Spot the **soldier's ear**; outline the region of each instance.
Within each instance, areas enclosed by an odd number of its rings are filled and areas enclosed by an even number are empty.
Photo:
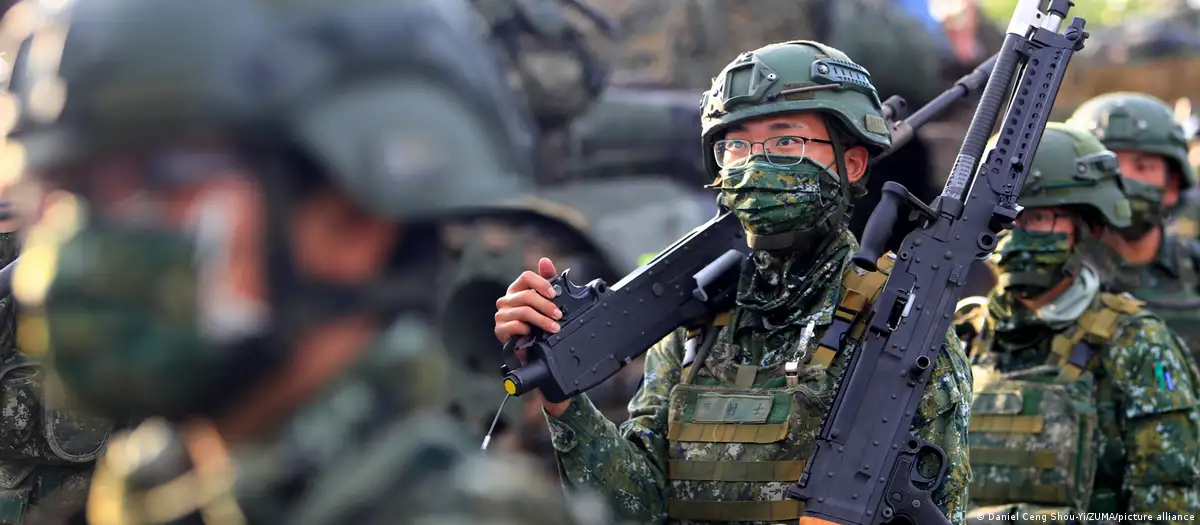
[[[869,151],[864,147],[860,145],[847,148],[844,153],[844,162],[847,172],[848,179],[852,184],[857,182],[864,176],[867,171],[869,160]]]

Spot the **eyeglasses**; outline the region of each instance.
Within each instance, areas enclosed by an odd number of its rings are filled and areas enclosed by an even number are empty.
[[[764,159],[771,165],[781,167],[792,166],[800,163],[806,156],[807,146],[809,142],[825,144],[833,144],[830,140],[793,136],[770,137],[762,142],[755,142],[738,139],[729,139],[719,140],[714,143],[713,150],[717,165],[721,168],[736,168],[745,165],[753,155],[753,145],[762,145]]]
[[[1057,233],[1066,233],[1066,224],[1074,225],[1074,216],[1064,211],[1045,208],[1030,208],[1022,211],[1016,220],[1016,227],[1033,236],[1042,236]]]

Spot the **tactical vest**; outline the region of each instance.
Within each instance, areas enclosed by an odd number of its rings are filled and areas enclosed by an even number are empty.
[[[705,359],[707,352],[700,349],[694,363],[685,359],[682,382],[671,390],[668,420],[668,516],[673,521],[757,521],[774,522],[796,520],[803,514],[803,502],[786,499],[785,490],[799,480],[833,393],[833,375],[825,372],[800,374],[800,369],[813,370],[814,366],[829,368],[842,347],[841,340],[844,334],[848,344],[858,341],[865,329],[868,310],[885,284],[894,262],[889,254],[879,259],[879,271],[862,275],[851,269],[843,274],[839,302],[833,321],[820,335],[807,328],[796,345],[801,351],[795,362],[769,369],[728,363],[726,359]],[[737,327],[736,311],[720,314],[706,329],[689,329],[685,346],[690,354],[701,342],[704,331],[717,331],[713,341],[726,341],[722,354],[740,350],[732,344],[733,327]],[[708,373],[701,378],[694,368],[698,363]]]
[[[1112,400],[1107,393],[1098,391],[1093,373],[1097,350],[1112,341],[1120,327],[1130,319],[1145,315],[1140,302],[1128,296],[1101,293],[1099,305],[1087,311],[1070,327],[1052,338],[1050,355],[1046,364],[1003,374],[982,370],[976,372],[975,396],[969,428],[970,463],[974,477],[969,492],[973,508],[967,517],[981,519],[1000,513],[1062,515],[1093,511],[1116,511],[1113,494],[1097,494],[1094,489],[1098,464],[1100,433],[1097,405]],[[976,354],[989,345],[991,329],[980,329],[971,353]],[[972,317],[986,315],[978,304],[970,304]]]

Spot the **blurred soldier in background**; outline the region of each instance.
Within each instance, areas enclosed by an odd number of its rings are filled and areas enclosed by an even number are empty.
[[[695,93],[654,89],[608,87],[608,56],[616,22],[579,0],[471,0],[489,26],[493,44],[507,68],[510,84],[525,99],[534,117],[539,155],[531,173],[537,184],[533,192],[504,206],[505,215],[444,223],[440,233],[445,242],[440,283],[445,292],[440,303],[442,333],[461,381],[446,408],[482,437],[505,395],[498,378],[497,344],[487,328],[493,315],[495,298],[503,294],[511,278],[546,255],[568,263],[573,279],[615,281],[716,213],[712,196],[700,187],[705,181],[695,134],[701,123]],[[553,471],[553,456],[537,400],[532,397],[507,403],[496,424],[496,446],[538,450]],[[631,366],[593,392],[597,404],[610,414],[622,415],[640,377],[640,366]]]
[[[436,305],[436,220],[467,214],[518,191],[531,159],[531,134],[492,54],[479,37],[485,27],[467,3],[454,0],[245,1],[241,0],[77,0],[69,17],[32,2],[6,38],[28,40],[14,74],[23,122],[7,155],[20,155],[33,185],[79,196],[46,204],[42,222],[30,232],[13,286],[32,332],[44,330],[43,346],[24,351],[49,357],[70,391],[92,408],[115,417],[159,416],[113,438],[97,467],[86,515],[92,525],[159,523],[363,524],[408,522],[503,523],[605,523],[604,508],[563,505],[561,493],[517,459],[475,457],[476,443],[438,411],[451,378],[432,323]]]
[[[1091,99],[1077,109],[1068,124],[1091,133],[1116,154],[1132,207],[1130,227],[1117,228],[1103,239],[1118,253],[1113,267],[1104,269],[1112,289],[1133,294],[1167,322],[1176,333],[1184,336],[1193,352],[1200,350],[1200,244],[1195,237],[1169,233],[1168,221],[1182,214],[1185,225],[1194,213],[1182,193],[1196,188],[1196,173],[1188,160],[1187,139],[1170,106],[1155,97],[1138,93],[1112,93]]]
[[[986,298],[969,298],[959,304],[959,336],[968,343],[975,368],[969,439],[972,475],[970,521],[1018,516],[1017,523],[1030,523],[1088,512],[1186,515],[1200,506],[1200,412],[1197,405],[1197,372],[1193,361],[1166,324],[1131,297],[1104,292],[1105,269],[1095,266],[1107,238],[1134,224],[1115,156],[1086,131],[1052,122],[1043,136],[1018,203],[1025,208],[1014,229],[1005,234],[998,247],[1002,287]],[[1136,523],[1186,523],[1175,519],[1131,519]]]

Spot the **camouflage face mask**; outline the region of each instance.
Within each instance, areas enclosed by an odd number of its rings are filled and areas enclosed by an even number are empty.
[[[1072,243],[1067,233],[1031,232],[1017,227],[1002,240],[996,251],[1000,254],[999,268],[1003,271],[1000,280],[1005,292],[1028,298],[1040,296],[1058,284],[1067,275],[1066,268],[1072,256]]]
[[[1160,225],[1165,212],[1164,198],[1164,192],[1155,186],[1131,179],[1125,179],[1126,195],[1131,205],[1131,226],[1120,230],[1121,235],[1128,239],[1137,239],[1143,237],[1155,227]]]
[[[723,170],[719,188],[721,192],[720,203],[736,215],[746,230],[757,235],[768,235],[812,229],[832,214],[839,196],[837,175],[826,166],[806,158],[795,165],[783,167],[776,166],[764,161],[751,162],[742,167]]]
[[[179,416],[201,403],[238,371],[227,365],[234,349],[202,335],[199,293],[200,283],[195,240],[184,234],[90,226],[59,247],[53,282],[47,291],[44,312],[54,366],[72,392],[96,410],[112,417]]]

